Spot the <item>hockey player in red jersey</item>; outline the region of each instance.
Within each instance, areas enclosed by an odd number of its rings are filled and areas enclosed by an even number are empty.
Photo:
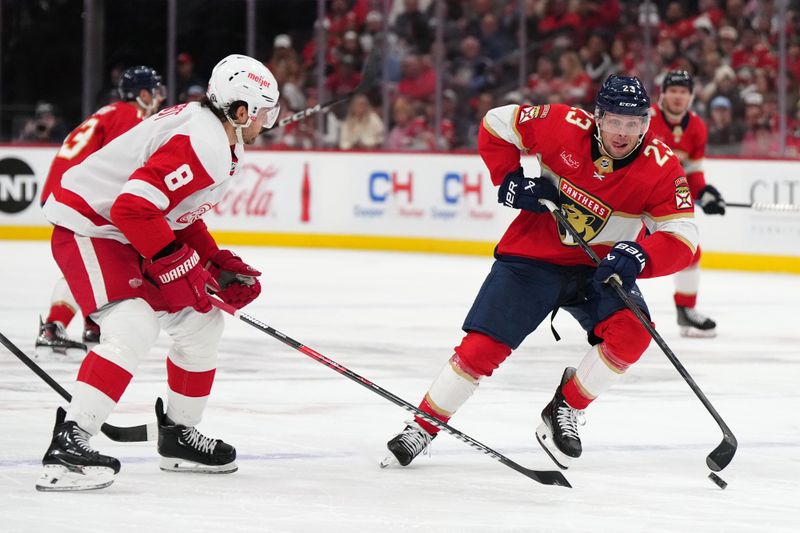
[[[48,198],[42,210],[53,226],[52,253],[82,311],[96,321],[104,331],[99,344],[83,359],[68,409],[58,408],[52,440],[43,458],[44,470],[36,485],[38,490],[86,490],[109,486],[120,469],[120,461],[91,449],[89,438],[96,435],[127,387],[137,367],[163,328],[173,340],[166,359],[168,388],[166,412],[161,398],[155,403],[159,429],[158,446],[162,471],[228,473],[236,471],[235,448],[221,440],[204,436],[195,427],[200,421],[214,380],[218,345],[224,325],[220,311],[212,307],[207,290],[239,309],[259,296],[258,272],[228,250],[220,250],[201,218],[222,199],[239,166],[245,144],[253,144],[263,127],[272,127],[279,113],[279,92],[275,78],[263,64],[247,56],[231,55],[220,61],[212,72],[205,99],[165,109],[119,137],[64,174],[61,185]]]
[[[423,398],[419,409],[442,421],[448,421],[477,388],[546,317],[561,308],[572,314],[587,332],[591,347],[576,368],[566,368],[552,401],[545,406],[536,435],[541,445],[559,467],[565,468],[583,452],[577,429],[585,408],[619,378],[642,355],[651,340],[649,334],[606,283],[613,277],[619,279],[636,305],[649,314],[635,280],[672,274],[688,265],[695,251],[697,236],[691,194],[681,166],[669,147],[648,133],[650,100],[638,78],[609,76],[598,93],[594,115],[569,105],[508,105],[490,110],[482,121],[478,141],[479,151],[499,192],[499,202],[521,211],[495,248],[495,262],[462,326],[466,334]],[[387,443],[389,454],[382,464],[406,465],[427,448],[438,429],[418,417]],[[540,202],[542,198],[556,203],[565,217],[603,259],[598,268]],[[528,178],[521,166],[520,153],[537,153],[543,176]],[[537,176],[539,169],[531,163],[527,175]],[[643,222],[651,233],[644,236]]]
[[[707,139],[707,129],[702,119],[689,109],[693,98],[694,80],[687,71],[677,70],[667,73],[662,82],[660,104],[652,107],[650,128],[654,136],[669,146],[677,156],[683,166],[694,201],[709,215],[725,215],[725,202],[717,189],[705,181],[703,165]],[[690,265],[674,275],[675,289],[674,298],[681,335],[688,337],[714,337],[716,333],[716,322],[695,310],[700,278],[699,262],[702,250],[698,247]]]
[[[67,170],[80,163],[92,154],[157,111],[165,96],[165,89],[160,75],[152,68],[141,65],[128,68],[121,75],[118,90],[120,101],[103,107],[90,116],[67,136],[52,163],[40,198],[43,205],[54,189],[60,187],[62,176]],[[69,339],[65,330],[77,311],[77,305],[64,278],[59,278],[53,291],[50,309],[46,320],[40,322],[40,329],[35,344],[36,353],[42,357],[53,353],[66,354],[69,350],[85,355],[88,345],[95,345],[99,339],[99,329],[95,323],[86,318],[82,343]]]

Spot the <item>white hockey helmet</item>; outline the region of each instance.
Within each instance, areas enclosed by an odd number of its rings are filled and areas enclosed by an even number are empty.
[[[237,128],[237,137],[240,136],[240,128],[247,128],[262,109],[267,109],[267,118],[264,124],[265,129],[273,126],[278,116],[280,110],[278,105],[279,95],[278,83],[268,68],[261,62],[245,55],[233,54],[222,59],[213,69],[208,85],[207,96],[213,106],[222,111],[230,123]],[[244,124],[236,124],[233,118],[229,113],[230,105],[239,100],[246,103],[248,110],[248,121]]]

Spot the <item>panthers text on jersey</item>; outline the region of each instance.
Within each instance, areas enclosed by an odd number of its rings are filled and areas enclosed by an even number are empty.
[[[565,105],[554,104],[531,106],[508,105],[490,110],[483,120],[479,136],[479,152],[490,171],[493,184],[500,185],[508,173],[519,167],[521,151],[538,154],[544,175],[553,180],[559,190],[561,211],[601,258],[618,241],[639,240],[649,259],[641,277],[651,277],[672,274],[688,265],[697,245],[698,232],[693,220],[694,208],[687,180],[677,158],[666,144],[647,133],[639,147],[624,159],[616,160],[602,154],[599,149],[594,118],[583,110]],[[560,265],[592,265],[591,260],[564,229],[559,227],[550,213],[535,213],[522,210],[509,227],[497,246],[496,255],[534,259]],[[643,237],[643,222],[651,232]]]

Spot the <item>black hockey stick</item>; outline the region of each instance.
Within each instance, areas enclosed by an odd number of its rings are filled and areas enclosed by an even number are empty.
[[[150,440],[154,440],[157,436],[157,428],[155,423],[131,427],[119,427],[104,423],[100,430],[109,438],[114,441],[121,442],[142,442]],[[18,358],[63,398],[69,403],[71,400],[71,395],[57,382],[39,366],[0,332],[0,342],[13,354]]]
[[[771,203],[760,203],[756,202],[752,203],[729,203],[725,202],[726,207],[745,208],[751,208],[756,211],[770,211],[792,213],[800,213],[800,205]]]
[[[613,278],[608,282],[629,310],[633,312],[695,394],[710,413],[719,426],[723,433],[723,441],[706,457],[706,464],[711,470],[718,472],[725,468],[731,461],[738,447],[738,443],[736,438],[713,406],[674,353],[653,326],[649,320],[630,298],[617,279]],[[596,265],[602,261],[593,250],[567,220],[555,204],[547,200],[541,199],[540,203],[548,208],[558,221],[592,260]]]
[[[318,104],[312,107],[307,108],[279,120],[276,125],[271,128],[266,128],[262,129],[261,133],[284,127],[288,125],[305,119],[316,114],[326,112],[335,106],[347,101],[355,95],[364,92],[372,87],[378,79],[382,66],[382,53],[379,47],[375,46],[366,61],[362,73],[362,79],[354,90],[346,94],[331,100],[323,104]]]
[[[572,487],[565,477],[559,471],[543,471],[528,469],[509,459],[498,452],[456,429],[424,412],[406,401],[327,357],[274,329],[262,322],[240,311],[216,298],[211,298],[212,304],[227,313],[254,327],[322,364],[395,404],[414,414],[500,462],[510,468],[541,484],[568,487]]]

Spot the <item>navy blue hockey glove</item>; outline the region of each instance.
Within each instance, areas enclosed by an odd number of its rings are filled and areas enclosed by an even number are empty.
[[[697,202],[705,213],[711,215],[715,214],[724,215],[726,206],[724,200],[718,190],[711,185],[707,185],[700,191]]]
[[[621,284],[624,290],[630,290],[641,272],[645,268],[647,257],[643,249],[638,243],[629,241],[621,241],[616,243],[610,252],[599,264],[594,275],[593,282],[596,289],[600,291],[611,278],[616,278]]]
[[[539,199],[546,199],[558,205],[558,190],[549,179],[542,177],[530,178],[525,176],[521,167],[506,176],[498,191],[498,202],[512,208],[521,209],[538,213],[548,212],[547,208],[539,203]]]

